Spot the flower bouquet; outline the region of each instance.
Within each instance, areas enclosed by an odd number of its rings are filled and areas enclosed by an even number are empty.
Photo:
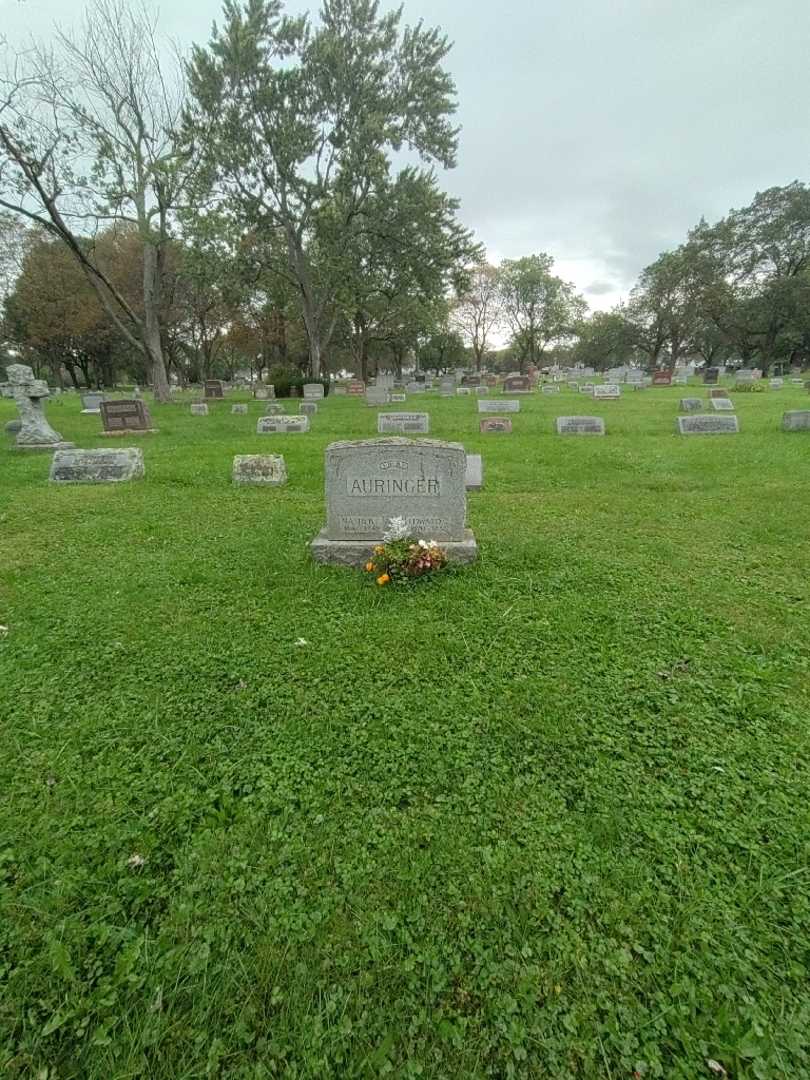
[[[403,583],[444,568],[448,562],[446,552],[434,541],[428,541],[408,535],[408,527],[403,517],[389,519],[388,529],[383,533],[383,543],[375,547],[372,556],[365,565],[366,572],[375,575],[378,586],[384,586],[392,582]]]

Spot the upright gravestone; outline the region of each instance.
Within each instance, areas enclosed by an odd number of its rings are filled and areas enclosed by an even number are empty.
[[[455,391],[455,379],[443,379],[439,385],[439,393],[441,397],[450,397],[454,395]]]
[[[299,405],[299,413],[303,415],[312,415],[318,412],[318,405],[317,401],[311,400],[302,400]]]
[[[249,485],[280,486],[287,481],[286,464],[282,455],[237,455],[233,457],[232,476],[234,485]]]
[[[143,477],[145,473],[143,454],[138,448],[114,449],[103,449],[80,450],[76,449],[62,449],[55,452],[52,461],[49,478],[52,483],[118,483]]]
[[[703,379],[704,385],[714,385],[718,383],[720,373],[718,367],[709,367],[704,370]]]
[[[782,426],[784,431],[805,431],[810,430],[810,411],[806,410],[794,410],[783,413]]]
[[[362,396],[366,391],[365,383],[361,380],[351,380],[347,386],[347,394],[350,396]]]
[[[43,403],[49,394],[46,381],[35,378],[33,371],[29,366],[18,364],[11,364],[6,369],[8,384],[19,413],[20,427],[16,435],[14,449],[24,451],[52,450],[73,448],[74,444],[63,440],[60,434],[53,429],[45,418]]]
[[[206,380],[204,384],[204,395],[206,399],[220,399],[224,397],[223,383],[219,380]]]
[[[265,407],[264,415],[268,416],[279,415],[284,415],[284,407],[279,401],[268,401]]]
[[[779,390],[783,388],[784,384],[784,379],[781,377],[774,377],[769,380],[769,388],[773,390]]]
[[[739,429],[738,419],[736,415],[703,415],[678,417],[676,422],[678,431],[681,435],[692,435],[731,434],[738,433]]]
[[[485,396],[489,394],[489,387],[485,384],[478,384],[474,389],[475,394],[479,396]]]
[[[619,385],[608,383],[600,385],[595,385],[593,389],[593,395],[594,399],[603,400],[612,400],[621,398],[621,391]]]
[[[317,401],[324,398],[324,385],[321,383],[311,383],[303,385],[303,396],[305,400],[312,400]]]
[[[757,379],[758,372],[754,369],[740,369],[735,374],[735,384],[738,386],[743,386],[752,385]]]
[[[406,389],[406,393],[411,394],[421,393],[425,392],[426,387],[424,381],[420,381],[412,380],[407,383],[405,389]]]
[[[652,386],[671,386],[673,374],[671,370],[655,370],[652,375]]]
[[[465,487],[466,491],[476,491],[483,489],[483,463],[481,454],[466,454]]]
[[[456,388],[456,396],[470,396],[472,393],[472,388],[469,386],[465,386],[463,385]]]
[[[365,392],[365,397],[367,406],[372,407],[378,407],[389,403],[390,396],[388,390],[375,387],[369,387]]]
[[[313,556],[317,562],[347,565],[363,565],[394,519],[403,519],[410,536],[438,542],[452,561],[471,562],[477,557],[477,546],[472,532],[466,528],[465,453],[461,444],[426,440],[412,441],[402,437],[354,442],[336,442],[327,447],[325,468],[326,526],[312,544]]]
[[[695,413],[700,411],[703,406],[703,401],[699,398],[690,397],[690,398],[681,398],[679,404],[680,411],[688,413]]]
[[[391,392],[389,395],[390,403],[405,403],[407,400],[407,396],[405,393],[397,392]]]
[[[541,388],[541,393],[544,395],[548,395],[557,394],[561,392],[561,386],[554,384],[543,384]]]
[[[232,404],[231,413],[235,415],[243,415],[248,413],[248,409],[247,404],[242,403]]]
[[[520,411],[520,401],[508,399],[494,399],[490,400],[479,400],[477,403],[478,412],[487,414],[494,413],[516,413]]]
[[[588,435],[605,436],[605,426],[604,419],[600,417],[584,416],[564,416],[556,418],[556,430],[558,435]]]
[[[427,434],[429,430],[429,413],[418,413],[394,412],[392,413],[379,413],[377,419],[378,433],[382,434],[389,433],[422,433]]]
[[[292,416],[277,415],[260,417],[257,424],[257,434],[285,433],[305,433],[309,431],[309,417],[305,415]]]
[[[513,428],[511,418],[496,416],[482,418],[479,422],[479,429],[480,433],[512,433]]]
[[[114,437],[132,434],[146,434],[155,432],[149,411],[142,399],[119,399],[101,402],[100,409],[104,431],[103,437]]]
[[[254,390],[254,398],[257,400],[267,400],[269,396],[268,388],[264,387],[259,387]]]
[[[531,380],[528,375],[513,375],[504,379],[502,390],[503,393],[523,393],[528,394],[532,392]]]
[[[591,396],[593,395],[594,387],[593,383],[588,382],[586,383],[579,384],[579,392]]]
[[[204,403],[192,403],[190,406],[191,415],[198,416],[208,416],[208,405]]]
[[[82,408],[81,413],[87,415],[100,415],[100,406],[105,399],[104,394],[93,392],[81,395]]]

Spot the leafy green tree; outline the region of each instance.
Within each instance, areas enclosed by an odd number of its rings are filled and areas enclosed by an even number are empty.
[[[494,335],[503,319],[501,295],[498,285],[498,273],[495,267],[481,261],[471,269],[460,289],[452,309],[452,323],[472,352],[477,372],[481,370]]]
[[[168,64],[157,41],[155,24],[144,8],[133,7],[123,0],[91,0],[80,33],[57,32],[53,49],[37,46],[17,56],[9,76],[0,82],[0,206],[37,224],[66,245],[121,334],[146,357],[157,400],[169,400],[161,324],[164,259],[171,232],[173,209],[183,197],[188,179],[196,172],[198,144],[180,145],[177,131],[184,98],[184,83],[179,68]],[[133,224],[141,241],[141,299],[138,311],[105,272],[88,238],[110,221]]]
[[[628,319],[626,311],[621,305],[609,311],[597,311],[577,324],[576,329],[577,340],[571,352],[570,358],[574,363],[600,370],[604,370],[624,363],[633,357],[636,351],[636,329]]]
[[[575,290],[573,285],[552,274],[553,258],[544,252],[516,260],[504,260],[498,268],[498,284],[504,318],[511,331],[512,342],[522,371],[527,362],[534,365],[539,363],[547,346],[570,338],[587,310],[587,303]]]
[[[389,182],[392,154],[405,146],[428,163],[453,166],[458,135],[450,120],[455,107],[453,82],[442,66],[450,45],[436,29],[400,27],[400,10],[381,15],[376,0],[324,0],[316,27],[307,16],[286,17],[279,0],[225,0],[223,29],[215,28],[208,48],[195,48],[189,74],[195,105],[187,120],[194,141],[204,138],[209,151],[207,179],[223,192],[221,207],[245,228],[276,237],[278,242],[265,245],[266,269],[284,278],[296,289],[309,344],[310,372],[316,378],[339,317],[338,296],[352,265],[352,253],[370,202]]]

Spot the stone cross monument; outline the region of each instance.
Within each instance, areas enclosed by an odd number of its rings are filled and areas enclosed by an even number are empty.
[[[15,440],[15,450],[52,450],[72,448],[75,444],[63,441],[61,436],[48,423],[44,414],[43,402],[49,395],[47,383],[34,377],[33,371],[30,367],[19,364],[8,365],[6,370],[8,382],[19,413],[21,426]]]

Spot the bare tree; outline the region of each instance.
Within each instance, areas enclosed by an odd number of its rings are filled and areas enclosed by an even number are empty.
[[[169,391],[161,338],[161,289],[167,245],[171,237],[172,217],[197,166],[196,148],[181,143],[178,132],[185,96],[184,70],[176,54],[166,67],[156,34],[156,23],[145,7],[133,7],[124,0],[91,0],[79,32],[57,31],[54,48],[37,45],[10,57],[5,76],[0,79],[0,206],[34,222],[64,242],[80,264],[119,331],[146,356],[157,400],[168,401]],[[94,236],[113,221],[135,224],[143,249],[143,302],[136,311],[96,259]]]
[[[465,342],[472,350],[475,360],[476,370],[480,371],[493,333],[500,324],[502,317],[501,300],[496,269],[489,264],[483,263],[473,269],[465,288],[452,307],[451,320],[454,329],[460,333]]]

